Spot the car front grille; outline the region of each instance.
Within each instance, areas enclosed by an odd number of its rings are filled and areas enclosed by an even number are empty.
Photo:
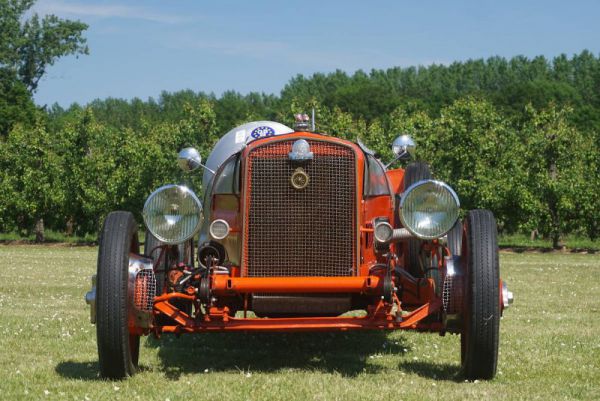
[[[250,277],[306,276],[351,276],[356,270],[356,157],[353,149],[337,143],[308,139],[309,144],[314,156],[312,160],[298,163],[288,160],[292,145],[298,138],[268,143],[250,151],[246,162],[245,185],[245,212],[243,262],[242,275]],[[299,167],[308,175],[308,185],[302,189],[295,189],[290,178]]]

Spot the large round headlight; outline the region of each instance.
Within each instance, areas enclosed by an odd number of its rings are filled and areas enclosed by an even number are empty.
[[[451,229],[457,220],[460,206],[458,197],[452,188],[443,182],[431,180],[422,180],[412,185],[406,189],[400,203],[400,218],[405,228],[418,237],[425,239],[433,239],[441,237]]]
[[[161,241],[168,244],[175,244],[183,242],[191,238],[199,230],[202,223],[202,205],[200,201],[193,191],[184,186],[174,185],[167,185],[158,189],[149,196],[145,203],[143,211],[143,217],[146,225],[152,234]]]

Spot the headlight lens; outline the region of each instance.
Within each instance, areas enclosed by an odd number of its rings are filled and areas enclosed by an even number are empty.
[[[380,222],[375,225],[374,230],[374,236],[376,241],[380,243],[386,243],[390,241],[393,235],[393,228],[388,222],[384,221],[385,222]]]
[[[449,231],[457,220],[460,206],[458,197],[452,188],[443,182],[431,180],[422,180],[410,186],[405,192],[401,200],[400,207],[400,218],[405,228],[418,237],[425,239],[433,239],[441,237]]]
[[[144,205],[143,216],[146,225],[153,235],[162,242],[169,244],[175,244],[183,242],[191,238],[199,230],[202,223],[202,205],[200,201],[193,191],[184,186],[174,185],[167,185],[158,189],[149,196]]]

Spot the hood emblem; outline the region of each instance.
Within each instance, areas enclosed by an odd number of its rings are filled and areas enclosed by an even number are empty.
[[[305,172],[303,168],[299,167],[293,173],[291,177],[291,185],[297,190],[301,190],[307,187],[307,186],[309,182],[309,177],[307,173]]]
[[[291,151],[289,154],[289,159],[292,161],[298,161],[300,162],[305,161],[312,160],[314,156],[310,149],[309,143],[304,139],[299,139],[293,143]]]

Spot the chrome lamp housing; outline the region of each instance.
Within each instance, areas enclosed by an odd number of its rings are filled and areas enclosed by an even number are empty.
[[[186,186],[178,185],[167,185],[156,189],[147,199],[144,206],[143,213],[144,222],[151,233],[159,240],[167,244],[176,244],[184,242],[193,237],[199,230],[203,221],[202,204],[194,192]]]
[[[416,149],[416,145],[413,139],[408,135],[401,135],[394,140],[392,144],[392,150],[395,155],[399,157],[409,156],[410,157],[414,157],[415,149]]]
[[[178,155],[177,161],[178,165],[182,170],[186,172],[190,172],[195,170],[202,166],[201,160],[201,156],[198,151],[198,150],[192,147],[188,147],[181,150]]]
[[[392,151],[396,157],[384,167],[388,168],[395,162],[399,160],[405,160],[413,158],[415,153],[416,145],[413,139],[408,135],[403,135],[396,137],[392,144]]]
[[[453,189],[447,184],[443,182],[434,180],[422,180],[415,183],[405,190],[400,201],[399,217],[404,227],[412,234],[422,239],[434,239],[439,238],[446,234],[454,225],[458,218],[460,205],[458,197]]]

